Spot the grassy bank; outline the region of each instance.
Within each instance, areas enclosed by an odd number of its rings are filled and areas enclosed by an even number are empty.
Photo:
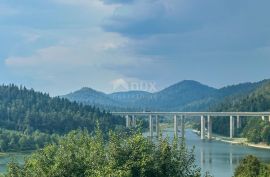
[[[238,144],[247,146],[256,148],[265,149],[269,149],[270,151],[270,146],[265,143],[261,143],[257,144],[248,142],[247,139],[248,138],[232,138],[232,139],[228,137],[222,136],[217,134],[213,134],[212,138],[214,139],[212,140],[220,141],[233,144]],[[199,137],[200,135],[200,131],[194,130],[192,131],[197,134]]]

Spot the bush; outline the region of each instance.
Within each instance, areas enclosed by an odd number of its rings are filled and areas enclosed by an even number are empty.
[[[261,162],[255,157],[251,155],[249,155],[242,160],[239,165],[236,169],[234,175],[234,177],[269,177],[270,175],[270,170],[266,165]]]
[[[98,131],[93,135],[89,135],[87,131],[73,131],[63,138],[60,141],[58,145],[50,145],[32,155],[28,158],[23,166],[20,166],[14,162],[10,163],[7,177],[21,176],[24,177],[60,177],[64,176],[75,177],[145,177],[201,177],[200,169],[194,164],[195,160],[193,152],[187,150],[183,141],[176,139],[171,144],[168,138],[162,139],[161,137],[156,144],[141,135],[140,133],[134,133],[129,136],[116,134],[111,132],[108,141],[105,141],[102,134]]]

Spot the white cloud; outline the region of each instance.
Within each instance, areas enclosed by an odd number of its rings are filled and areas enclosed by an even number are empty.
[[[135,57],[133,51],[126,46],[128,46],[129,40],[117,34],[105,32],[95,29],[96,30],[90,29],[91,36],[85,37],[77,35],[66,37],[65,35],[58,44],[40,49],[37,50],[29,56],[12,56],[5,59],[6,67],[15,75],[19,77],[23,76],[28,78],[28,80],[33,80],[40,85],[33,87],[37,88],[46,83],[46,91],[56,94],[64,94],[73,89],[84,86],[88,86],[92,87],[94,85],[100,89],[111,92],[113,88],[110,81],[119,78],[127,78],[132,77],[132,70],[128,71],[131,67],[138,70],[146,65],[146,59],[142,57]],[[65,85],[68,90],[59,88]]]
[[[43,66],[46,64],[60,63],[64,63],[65,62],[65,58],[69,55],[69,51],[67,48],[59,46],[53,46],[46,48],[37,50],[35,54],[31,56],[27,57],[10,57],[5,60],[6,65],[10,67],[22,67],[20,68],[26,67],[30,67]]]

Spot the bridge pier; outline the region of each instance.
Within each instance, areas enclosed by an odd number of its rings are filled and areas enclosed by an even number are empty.
[[[241,128],[241,120],[239,115],[237,115],[237,129]]]
[[[201,117],[201,139],[204,140],[205,138],[205,119],[203,115]]]
[[[178,122],[177,115],[174,115],[174,136],[177,137],[178,137]]]
[[[208,139],[211,140],[212,138],[212,118],[209,114],[208,116]]]
[[[232,116],[230,116],[230,138],[232,139],[234,135],[234,117]]]
[[[185,136],[185,119],[183,115],[181,115],[181,135],[183,139]]]
[[[149,115],[149,137],[152,138],[153,136],[153,120],[152,115]]]
[[[160,127],[159,123],[160,123],[159,117],[160,116],[156,115],[156,136],[159,137],[160,133]]]
[[[136,118],[134,114],[132,117],[132,126],[135,127],[136,127]]]
[[[126,115],[126,128],[129,128],[130,126],[130,119],[129,115]]]
[[[131,126],[136,126],[136,120],[135,116],[149,116],[149,136],[153,138],[153,120],[152,115],[156,115],[156,131],[158,137],[160,129],[159,125],[159,121],[158,116],[174,116],[174,132],[175,136],[178,136],[178,119],[177,115],[181,115],[181,128],[183,138],[184,136],[184,128],[185,130],[184,124],[184,116],[201,117],[201,140],[205,139],[206,132],[205,131],[205,126],[206,122],[205,117],[207,114],[208,118],[208,138],[211,139],[212,137],[212,117],[230,117],[229,121],[230,123],[229,124],[230,128],[229,133],[230,138],[233,138],[236,133],[235,129],[237,129],[241,128],[243,119],[245,117],[256,117],[263,120],[268,121],[270,122],[270,112],[114,112],[111,114],[116,115],[125,116],[126,120],[126,127],[128,128]],[[235,118],[237,118],[236,122]]]

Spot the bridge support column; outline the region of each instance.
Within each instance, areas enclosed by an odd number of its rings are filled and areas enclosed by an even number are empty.
[[[153,120],[152,115],[149,115],[149,137],[152,138],[153,136]]]
[[[160,127],[159,122],[160,122],[159,119],[158,115],[156,115],[156,136],[159,137],[160,133],[160,128],[159,125]]]
[[[230,138],[233,138],[234,134],[234,117],[232,116],[230,116]]]
[[[178,122],[177,115],[174,115],[174,133],[175,137],[178,137]]]
[[[185,118],[182,114],[181,117],[181,135],[183,139],[185,136]]]
[[[262,120],[265,121],[265,116],[262,116]]]
[[[204,140],[205,138],[205,119],[203,115],[201,117],[201,139]]]
[[[237,129],[241,128],[241,122],[239,114],[237,117]]]
[[[269,115],[268,120],[270,123],[270,117]]]
[[[130,126],[130,119],[129,115],[126,115],[126,127],[129,128]]]
[[[212,118],[209,114],[208,116],[208,139],[211,140],[212,138]]]
[[[136,127],[136,118],[134,114],[132,117],[132,126],[135,127]]]

